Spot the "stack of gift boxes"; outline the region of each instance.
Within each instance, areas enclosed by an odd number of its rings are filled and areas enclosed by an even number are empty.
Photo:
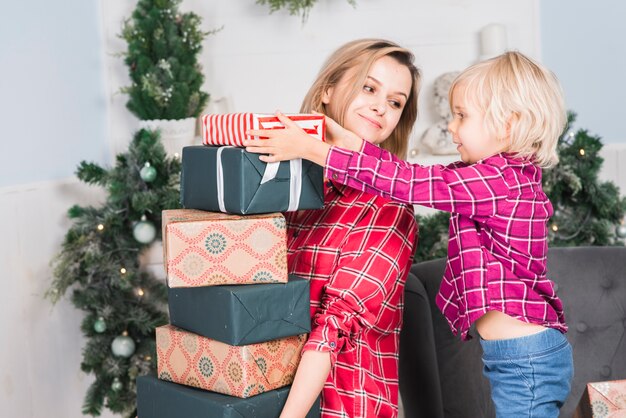
[[[164,263],[167,280],[170,324],[156,328],[158,376],[149,375],[137,378],[138,418],[278,417],[288,395],[310,327],[308,281],[288,274],[286,224],[281,212],[323,207],[322,167],[300,160],[266,164],[255,154],[246,152],[241,143],[247,129],[277,129],[283,127],[275,117],[255,114],[232,114],[228,115],[204,115],[203,120],[203,145],[184,147],[182,155],[181,202],[184,209],[163,211],[163,237]],[[303,129],[323,140],[324,119],[316,115],[289,115]],[[307,417],[319,417],[319,404],[315,404]]]

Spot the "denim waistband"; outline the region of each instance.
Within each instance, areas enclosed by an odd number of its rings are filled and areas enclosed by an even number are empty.
[[[479,339],[483,350],[483,358],[492,360],[503,359],[514,357],[531,356],[559,349],[568,343],[567,338],[559,331],[555,329],[549,328],[538,333],[527,336],[517,338],[498,340],[487,340]]]

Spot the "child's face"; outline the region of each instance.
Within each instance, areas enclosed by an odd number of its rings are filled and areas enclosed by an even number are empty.
[[[374,62],[371,67],[363,86],[352,102],[347,106],[343,120],[343,126],[367,141],[374,144],[380,144],[389,137],[398,124],[412,87],[412,79],[409,69],[391,57],[385,56]],[[336,86],[327,90],[323,98],[323,102],[332,114],[336,115],[341,102],[340,98],[344,97],[353,89],[348,80],[350,74],[345,74]]]
[[[484,123],[484,113],[471,103],[465,102],[464,96],[465,92],[465,87],[461,84],[455,87],[452,94],[452,101],[451,105],[453,114],[453,119],[448,123],[448,130],[452,135],[453,141],[457,146],[462,161],[469,164],[473,163],[506,150],[506,141],[498,139],[496,135],[487,130]]]

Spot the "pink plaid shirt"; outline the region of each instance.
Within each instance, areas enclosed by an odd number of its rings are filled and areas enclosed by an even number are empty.
[[[469,339],[468,331],[472,323],[490,310],[497,310],[523,321],[557,329],[563,332],[567,331],[561,302],[557,296],[552,282],[546,276],[547,236],[547,222],[552,214],[552,206],[541,187],[541,169],[532,163],[501,153],[469,165],[459,162],[448,165],[421,166],[400,160],[386,151],[366,142],[361,153],[347,151],[336,147],[331,148],[326,163],[326,175],[333,180],[357,189],[406,203],[416,204],[451,212],[447,261],[444,276],[436,301],[454,333],[461,333],[463,339]]]

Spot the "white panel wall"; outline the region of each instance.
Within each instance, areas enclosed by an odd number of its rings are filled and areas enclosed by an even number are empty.
[[[73,180],[41,183],[26,186],[0,189],[0,217],[2,224],[2,240],[0,244],[0,269],[2,280],[2,301],[0,305],[0,327],[3,343],[0,347],[0,417],[29,418],[42,417],[59,418],[79,417],[84,394],[92,378],[79,371],[84,341],[80,329],[82,316],[66,297],[55,306],[42,296],[50,285],[52,277],[49,263],[60,250],[60,244],[70,225],[66,217],[67,208],[78,202],[84,205],[97,204],[103,195],[99,189],[92,189]],[[103,417],[113,416],[104,413]]]
[[[536,58],[540,56],[538,34],[538,1],[490,0],[393,0],[357,0],[356,10],[343,0],[321,0],[314,7],[306,24],[284,12],[269,15],[266,7],[255,4],[254,0],[219,1],[185,0],[181,9],[194,11],[203,17],[206,30],[224,26],[222,31],[207,39],[200,59],[206,75],[205,89],[215,99],[226,97],[228,106],[217,107],[222,111],[273,112],[278,109],[287,112],[298,111],[301,101],[326,57],[341,44],[357,38],[380,37],[391,39],[415,52],[418,65],[423,71],[425,83],[421,97],[421,116],[414,133],[415,139],[432,123],[434,115],[429,103],[432,80],[444,72],[462,69],[476,60],[479,53],[478,33],[487,23],[498,22],[504,24],[508,32],[509,47],[522,51]],[[128,70],[117,54],[125,50],[125,43],[118,36],[123,18],[130,15],[134,2],[102,1],[103,21],[109,96],[112,145],[115,151],[124,149],[138,122],[125,108],[126,96],[117,93],[121,87],[128,84]]]
[[[207,40],[201,59],[206,75],[205,89],[215,98],[226,97],[230,106],[219,110],[269,112],[276,110],[295,111],[323,61],[331,51],[346,41],[362,37],[386,37],[412,49],[424,73],[425,83],[421,103],[421,118],[416,128],[415,139],[435,120],[429,102],[432,80],[443,72],[460,69],[474,61],[478,54],[478,31],[489,22],[504,23],[508,30],[509,46],[539,58],[537,1],[493,0],[357,0],[357,9],[352,9],[344,0],[320,0],[303,26],[298,18],[281,13],[269,15],[265,7],[255,5],[254,0],[184,0],[182,7],[203,15],[206,30],[224,25],[223,31]],[[80,417],[82,400],[91,378],[79,371],[83,341],[79,327],[82,316],[66,298],[55,307],[42,298],[51,278],[49,262],[59,250],[63,237],[70,225],[64,214],[73,203],[88,204],[103,198],[103,191],[84,186],[72,179],[62,181],[0,189],[0,215],[3,237],[0,243],[0,273],[3,278],[3,297],[0,306],[0,323],[4,344],[0,345],[0,416],[27,418],[37,417],[62,418]],[[128,83],[127,69],[118,55],[126,46],[118,36],[123,18],[129,16],[135,2],[100,0],[104,46],[107,99],[107,122],[111,151],[117,153],[125,150],[138,122],[125,108],[126,97],[118,93],[120,87]],[[607,159],[608,175],[626,178],[623,164]],[[76,163],[87,157],[76,155]],[[113,416],[105,411],[103,417]]]

